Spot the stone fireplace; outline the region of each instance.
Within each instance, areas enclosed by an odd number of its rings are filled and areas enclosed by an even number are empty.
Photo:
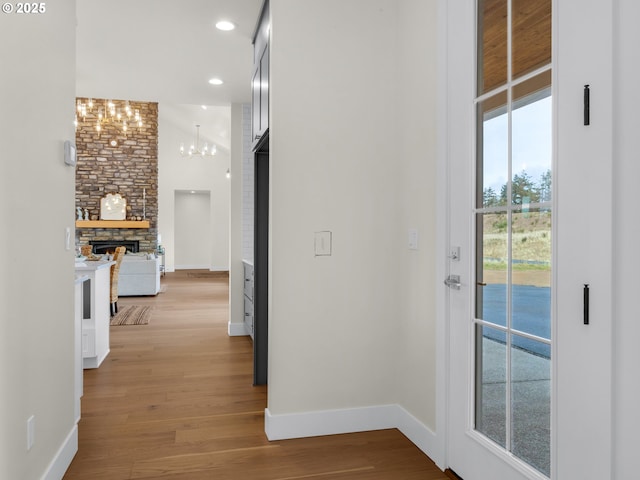
[[[141,252],[155,251],[157,247],[158,189],[158,104],[154,102],[129,102],[132,109],[139,111],[142,118],[142,127],[130,127],[125,135],[117,125],[104,124],[99,132],[95,127],[97,121],[98,105],[103,105],[106,100],[93,98],[94,107],[78,125],[76,133],[77,160],[76,171],[76,207],[88,211],[90,221],[100,220],[100,200],[110,193],[119,193],[127,201],[126,220],[130,221],[149,220],[149,228],[115,228],[87,226],[80,222],[76,223],[76,243],[82,246],[93,242],[111,242],[119,245],[125,242],[135,242]],[[87,98],[77,98],[78,102],[87,103]]]

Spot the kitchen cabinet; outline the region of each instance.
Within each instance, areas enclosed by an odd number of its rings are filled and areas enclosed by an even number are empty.
[[[83,395],[83,365],[82,342],[82,324],[84,308],[84,296],[83,292],[85,282],[89,281],[89,275],[75,274],[74,313],[74,411],[75,423],[79,422],[81,415],[81,398]]]
[[[269,35],[270,31],[269,2],[265,0],[253,39],[254,53],[254,64],[252,76],[252,148],[256,150],[261,141],[267,138],[269,126]]]
[[[98,368],[110,351],[109,329],[110,325],[110,267],[116,263],[112,261],[88,261],[86,262],[75,262],[76,274],[85,275],[89,278],[83,284],[83,291],[82,342],[83,369]]]
[[[263,385],[267,383],[268,350],[268,296],[269,284],[268,277],[269,265],[268,261],[269,251],[269,147],[270,127],[269,123],[270,71],[270,13],[269,0],[264,0],[253,38],[254,53],[253,60],[252,106],[253,110],[252,123],[252,150],[254,154],[254,210],[253,215],[254,231],[253,254],[250,277],[246,275],[245,292],[245,325],[253,341],[254,385]]]

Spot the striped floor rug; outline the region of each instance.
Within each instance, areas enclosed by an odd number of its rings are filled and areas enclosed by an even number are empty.
[[[140,306],[131,305],[119,307],[117,314],[110,319],[110,326],[137,325],[146,325],[149,323],[149,319],[152,307],[148,306]]]

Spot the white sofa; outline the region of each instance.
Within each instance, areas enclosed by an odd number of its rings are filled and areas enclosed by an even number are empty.
[[[118,296],[132,296],[155,295],[160,291],[160,259],[153,255],[136,253],[132,254],[127,253],[124,257],[120,266],[118,281]]]

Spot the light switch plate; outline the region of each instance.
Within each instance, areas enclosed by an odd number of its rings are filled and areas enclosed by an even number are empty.
[[[320,231],[319,232],[315,232],[314,245],[315,256],[331,256],[332,252],[332,231]]]

